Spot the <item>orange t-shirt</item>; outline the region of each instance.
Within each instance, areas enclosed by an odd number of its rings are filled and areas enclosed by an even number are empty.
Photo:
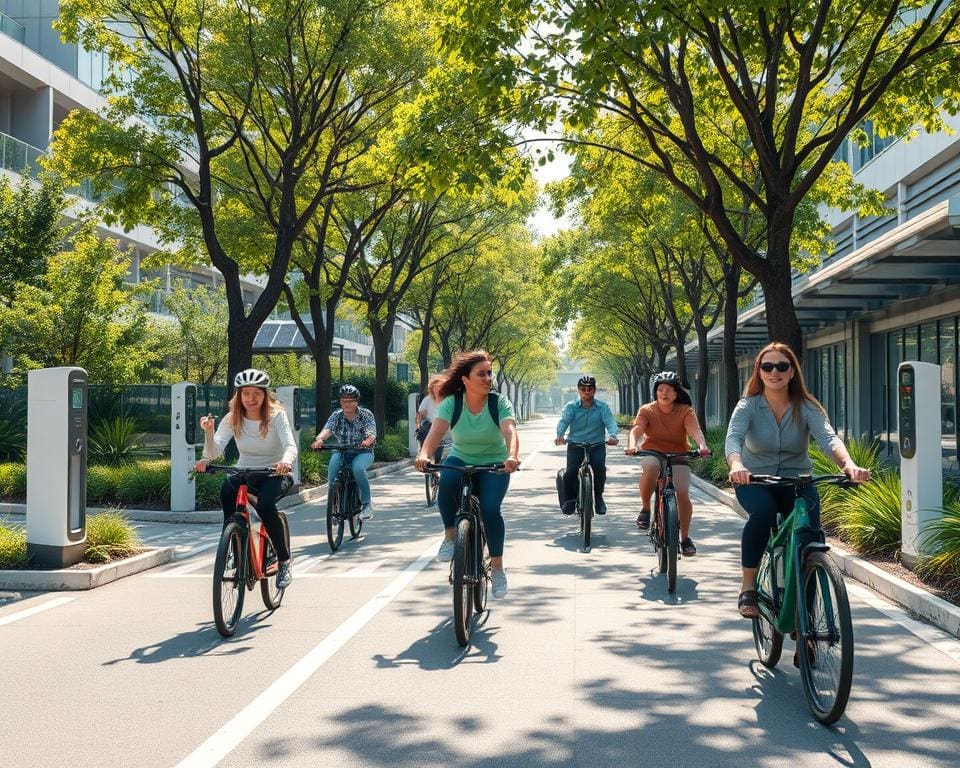
[[[693,411],[690,405],[674,404],[672,412],[666,414],[661,411],[656,402],[651,402],[640,407],[638,415],[645,417],[647,425],[640,449],[654,450],[666,453],[676,453],[688,451],[687,432],[685,421]]]

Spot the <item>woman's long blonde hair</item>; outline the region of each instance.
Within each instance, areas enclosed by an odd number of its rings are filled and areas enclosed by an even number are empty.
[[[764,389],[760,368],[764,355],[773,351],[779,352],[787,358],[793,368],[794,374],[788,385],[789,398],[793,407],[793,418],[799,422],[801,408],[804,403],[809,402],[816,406],[820,411],[827,415],[822,405],[806,388],[799,361],[792,349],[787,344],[780,342],[771,342],[759,351],[755,359],[752,374],[746,383],[743,397],[754,396],[762,393]]]
[[[270,390],[261,388],[266,394],[261,404],[259,418],[260,425],[259,430],[259,437],[265,438],[269,430],[271,416],[283,407],[275,393]],[[243,387],[237,387],[229,403],[229,411],[227,416],[229,420],[235,436],[239,436],[242,432],[243,424],[244,409],[241,399]]]

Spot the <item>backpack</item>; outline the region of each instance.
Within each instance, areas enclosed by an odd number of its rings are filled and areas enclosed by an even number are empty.
[[[499,393],[495,391],[491,391],[488,395],[487,401],[489,413],[495,424],[499,427],[499,407],[498,405]],[[458,421],[463,411],[463,405],[464,393],[461,391],[454,394],[455,399],[453,412],[450,424],[450,430],[454,427]]]

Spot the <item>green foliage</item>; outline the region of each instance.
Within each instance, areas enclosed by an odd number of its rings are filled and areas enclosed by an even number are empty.
[[[0,465],[0,498],[8,500],[23,500],[26,496],[26,477],[27,479],[26,467],[24,463],[5,463]]]
[[[118,502],[125,505],[138,505],[142,504],[159,505],[169,503],[170,493],[170,460],[151,460],[124,467],[118,478],[118,484],[116,490],[116,497]]]
[[[917,570],[921,575],[933,581],[952,594],[960,594],[960,502],[955,498],[945,506],[942,518],[929,525],[921,532],[923,548],[933,554],[922,557],[918,563]]]
[[[223,479],[222,476],[210,474],[200,474],[194,476],[196,491],[196,505],[197,509],[211,509],[220,507],[219,490]]]
[[[164,361],[163,369],[171,381],[189,381],[202,385],[214,384],[226,378],[227,364],[227,348],[228,305],[222,286],[216,289],[199,286],[190,291],[181,281],[164,299],[164,305],[177,323],[162,321],[152,324],[151,330]]]
[[[0,569],[7,569],[24,568],[28,563],[25,526],[0,522]]]
[[[109,466],[89,465],[86,479],[87,491],[87,503],[97,505],[116,502],[116,490],[119,484],[121,476],[125,470],[129,470],[129,467],[119,466],[115,467]]]
[[[378,441],[374,449],[375,459],[379,461],[395,461],[404,458],[409,457],[409,452],[406,435],[399,433],[387,433],[382,441]]]
[[[711,427],[704,432],[708,446],[711,450],[711,456],[691,460],[691,467],[697,475],[706,479],[721,488],[728,485],[728,469],[724,454],[724,444],[726,432],[726,427]]]
[[[881,453],[878,440],[859,440],[854,437],[845,442],[849,454],[856,465],[870,470],[873,475],[884,474],[896,471],[895,467],[890,460]],[[811,445],[810,452],[813,468],[813,474],[836,474],[840,471],[833,459],[828,457],[815,445]],[[818,488],[824,507],[829,506],[832,501],[845,495],[847,491],[836,486],[827,485]]]
[[[84,560],[93,563],[101,563],[125,557],[135,553],[142,547],[134,528],[119,511],[107,511],[88,517],[86,523],[86,535],[87,539]]]
[[[118,466],[131,463],[142,451],[144,434],[139,431],[139,425],[133,417],[118,416],[95,423],[89,431],[88,440],[90,462],[97,462],[110,466]]]
[[[386,428],[395,427],[399,421],[407,418],[407,391],[404,384],[388,377],[386,395]],[[359,369],[352,369],[345,374],[344,383],[356,386],[360,392],[360,405],[369,409],[373,409],[375,383],[376,378],[373,370]],[[338,402],[339,381],[333,381],[331,389],[331,402]]]
[[[331,454],[329,451],[312,451],[310,447],[313,437],[307,435],[305,430],[301,434],[299,453],[300,461],[301,483],[305,485],[318,485],[326,482],[328,466]]]
[[[821,516],[824,527],[835,532],[840,538],[849,543],[859,552],[870,555],[891,555],[898,550],[901,544],[901,487],[899,474],[887,471],[878,473],[872,477],[871,481],[851,490],[839,489],[840,493],[823,499]]]
[[[18,404],[10,400],[5,400],[3,411],[0,415],[0,461],[15,461],[24,459],[26,452],[27,433],[26,426],[26,408],[24,404]]]

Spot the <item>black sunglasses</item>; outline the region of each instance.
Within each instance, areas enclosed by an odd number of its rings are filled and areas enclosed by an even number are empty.
[[[782,361],[777,363],[769,362],[761,363],[759,367],[763,372],[770,373],[775,369],[779,372],[784,373],[791,369],[791,363]]]
[[[596,389],[596,387],[592,385],[581,385],[580,384],[579,389],[587,391]]]

